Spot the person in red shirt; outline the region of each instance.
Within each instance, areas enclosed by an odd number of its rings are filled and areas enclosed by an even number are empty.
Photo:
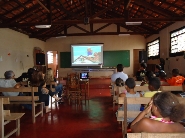
[[[183,83],[185,79],[184,77],[179,75],[179,70],[177,69],[173,69],[172,72],[172,77],[168,79],[167,80],[168,84],[172,86],[182,86]]]

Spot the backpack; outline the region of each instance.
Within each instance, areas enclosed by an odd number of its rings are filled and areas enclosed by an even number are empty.
[[[116,79],[115,82],[116,86],[120,86],[118,87],[124,86],[124,82],[120,77]]]

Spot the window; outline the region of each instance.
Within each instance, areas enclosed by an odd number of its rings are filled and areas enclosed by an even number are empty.
[[[148,59],[155,59],[160,58],[160,53],[159,49],[160,45],[160,39],[158,38],[148,43],[147,44],[147,55]]]
[[[53,62],[53,53],[49,51],[47,53],[48,60],[48,64],[52,64]]]
[[[183,27],[176,30],[171,32],[170,33],[170,55],[171,57],[176,56],[178,56],[183,55],[183,54],[185,50],[185,27]]]

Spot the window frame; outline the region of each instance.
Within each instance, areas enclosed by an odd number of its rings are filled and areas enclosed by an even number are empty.
[[[184,55],[185,47],[182,51],[178,52],[172,53],[172,41],[175,41],[175,38],[179,38],[177,37],[180,36],[182,34],[184,34],[184,38],[185,36],[185,26],[184,26],[182,27],[181,27],[177,29],[170,32],[170,43],[169,52],[169,56],[172,57],[180,56]],[[184,32],[180,34],[177,33],[180,31]],[[176,35],[172,36],[174,35],[171,35],[176,33],[178,35]],[[179,47],[179,45],[175,46],[178,47]]]
[[[160,57],[160,37],[157,38],[151,41],[146,44],[147,56],[148,59],[159,59]],[[156,43],[153,42],[157,41],[158,39],[158,46],[159,44],[158,51],[158,55],[153,56],[149,56],[149,48],[150,46],[149,45],[150,43],[152,47],[153,46],[155,46]],[[152,46],[152,43],[155,43],[153,44]]]

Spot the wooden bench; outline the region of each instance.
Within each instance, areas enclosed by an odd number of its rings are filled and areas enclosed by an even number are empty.
[[[26,113],[10,113],[10,110],[3,110],[3,104],[10,104],[9,99],[10,98],[0,98],[0,137],[2,138],[6,138],[10,136],[15,133],[16,133],[16,136],[19,136],[20,134],[20,118]],[[5,135],[4,132],[4,126],[12,121],[16,120],[14,121],[16,121],[16,128],[9,132],[9,133]]]
[[[0,92],[18,92],[31,93],[31,96],[8,96],[8,97],[10,101],[11,104],[32,104],[32,122],[35,123],[35,118],[39,115],[43,116],[43,107],[44,103],[43,102],[39,102],[39,96],[34,96],[34,93],[37,92],[38,92],[38,87],[21,87],[17,89],[13,88],[4,88],[0,87]],[[38,113],[36,113],[35,109],[37,104],[40,104],[40,109]],[[0,98],[2,98],[7,97],[7,96],[0,96]]]
[[[143,81],[135,81],[136,86],[140,86],[142,82]]]
[[[161,86],[160,89],[162,91],[170,91],[168,92],[173,91],[183,91],[183,90],[182,86]]]
[[[117,113],[117,121],[121,121],[122,123],[122,133],[124,137],[126,133],[127,135],[127,126],[128,126],[127,122],[127,118],[133,118],[137,117],[137,115],[142,111],[128,111],[127,109],[127,105],[130,104],[148,104],[151,99],[152,98],[140,97],[136,98],[132,98],[128,97],[130,98],[124,97],[118,97],[118,104],[124,105],[124,110],[118,110]]]
[[[185,133],[149,133],[144,132],[140,133],[127,133],[127,138],[185,138]]]

